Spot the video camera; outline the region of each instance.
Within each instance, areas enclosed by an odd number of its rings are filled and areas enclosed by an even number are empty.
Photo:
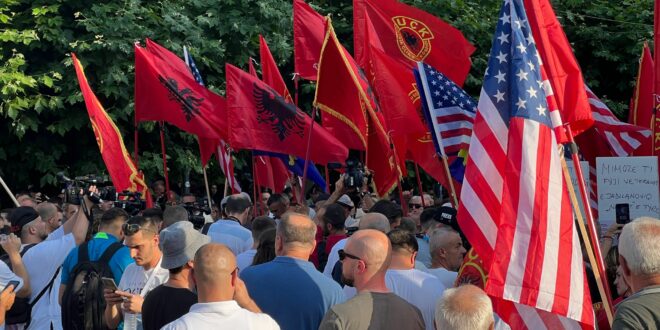
[[[204,205],[200,205],[197,203],[185,203],[180,206],[184,207],[188,213],[188,219],[193,225],[194,229],[201,229],[204,225],[206,221],[204,214],[211,215],[211,210],[208,206],[206,200],[204,200]]]
[[[354,158],[348,158],[346,161],[346,166],[344,167],[338,163],[329,163],[328,166],[329,169],[338,169],[345,168],[344,184],[344,188],[348,190],[357,190],[363,185],[363,181],[366,176],[369,185],[371,181],[371,175],[365,175],[365,171],[364,166],[360,161]]]
[[[136,215],[146,208],[146,203],[141,198],[141,193],[137,192],[123,191],[118,193],[107,176],[91,174],[87,175],[74,177],[73,179],[69,178],[62,172],[55,174],[63,185],[64,202],[79,205],[84,194],[88,195],[89,199],[96,204],[108,201],[113,202],[113,206],[121,208],[131,215]],[[97,186],[98,193],[89,193],[89,187],[93,185]]]

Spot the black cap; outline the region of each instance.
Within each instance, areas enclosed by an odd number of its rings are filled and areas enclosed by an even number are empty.
[[[22,206],[15,209],[9,214],[8,219],[10,221],[12,228],[12,233],[20,235],[23,227],[34,220],[39,216],[37,212],[34,208],[26,206]]]
[[[451,227],[460,233],[460,229],[457,222],[457,210],[451,207],[447,206],[443,206],[437,209],[439,210],[433,215],[433,219],[443,224]]]

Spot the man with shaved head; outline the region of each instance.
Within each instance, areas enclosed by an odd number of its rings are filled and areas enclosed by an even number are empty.
[[[389,232],[390,228],[389,220],[384,214],[373,212],[375,213],[367,213],[362,216],[359,225],[359,230],[372,229],[385,233]],[[344,248],[347,241],[347,239],[342,239],[335,244],[328,255],[328,260],[324,269],[323,274],[333,279],[333,272],[339,261],[338,251]]]
[[[385,275],[390,265],[391,259],[391,245],[386,235],[378,230],[370,229],[364,229],[357,232],[348,239],[344,249],[339,251],[340,260],[343,264],[342,271],[343,282],[350,286],[354,286],[358,293],[357,295],[345,303],[333,306],[326,314],[319,328],[324,330],[328,329],[424,329],[425,325],[421,312],[414,306],[390,291],[386,286]]]
[[[316,245],[315,236],[317,227],[313,221],[305,215],[294,213],[285,213],[276,228],[275,250],[277,257],[272,261],[250,267],[242,272],[241,276],[253,298],[263,311],[273,317],[283,329],[317,329],[324,316],[330,307],[345,300],[340,286],[335,282],[317,271],[312,263],[308,261],[309,257]]]
[[[279,329],[277,323],[269,316],[260,312],[259,308],[249,296],[244,284],[238,276],[238,270],[233,252],[226,245],[210,243],[201,247],[195,254],[193,274],[197,286],[198,302],[192,306],[189,313],[166,325],[161,329],[170,330],[176,330],[189,329],[193,330],[214,329]]]

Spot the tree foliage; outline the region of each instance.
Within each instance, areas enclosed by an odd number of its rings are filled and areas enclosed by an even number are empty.
[[[291,0],[228,0],[168,1],[110,0],[100,2],[88,0],[0,0],[0,159],[2,175],[9,184],[19,190],[33,184],[52,186],[56,184],[55,172],[65,170],[74,175],[104,171],[71,63],[69,52],[76,52],[85,67],[91,86],[120,129],[129,150],[133,150],[133,44],[149,38],[180,54],[184,45],[189,46],[208,87],[224,95],[224,63],[228,62],[245,67],[249,57],[258,57],[258,34],[264,34],[288,84],[293,70],[293,50]],[[607,96],[608,104],[621,116],[625,116],[643,40],[652,40],[653,6],[652,0],[597,0],[586,2],[579,0],[560,0],[553,3],[590,85],[600,96]],[[459,28],[477,48],[466,88],[472,95],[478,95],[501,2],[493,0],[406,0],[405,2],[430,12]],[[173,181],[180,182],[186,172],[201,173],[196,139],[169,125],[166,134],[169,172]],[[149,179],[162,174],[158,126],[152,123],[142,123],[139,131],[140,167]],[[352,0],[316,0],[310,4],[322,14],[331,14],[335,28],[343,44],[352,51]],[[314,84],[301,81],[300,94],[301,108],[310,111]],[[236,168],[249,177],[247,154],[238,154]],[[208,171],[214,183],[220,180],[220,170],[214,164]]]

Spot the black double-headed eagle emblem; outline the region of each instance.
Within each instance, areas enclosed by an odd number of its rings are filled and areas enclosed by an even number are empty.
[[[303,114],[298,111],[295,105],[285,99],[270,88],[266,89],[260,87],[257,83],[253,83],[253,96],[256,101],[257,107],[257,119],[260,124],[265,123],[269,125],[280,141],[284,141],[289,135],[293,134],[304,137],[304,119]]]
[[[196,97],[190,88],[184,88],[179,91],[178,83],[175,79],[168,77],[165,78],[159,75],[158,78],[161,84],[167,88],[169,92],[169,99],[179,103],[184,114],[187,122],[191,121],[193,117],[199,115],[200,111],[199,107],[204,100],[204,98]]]

